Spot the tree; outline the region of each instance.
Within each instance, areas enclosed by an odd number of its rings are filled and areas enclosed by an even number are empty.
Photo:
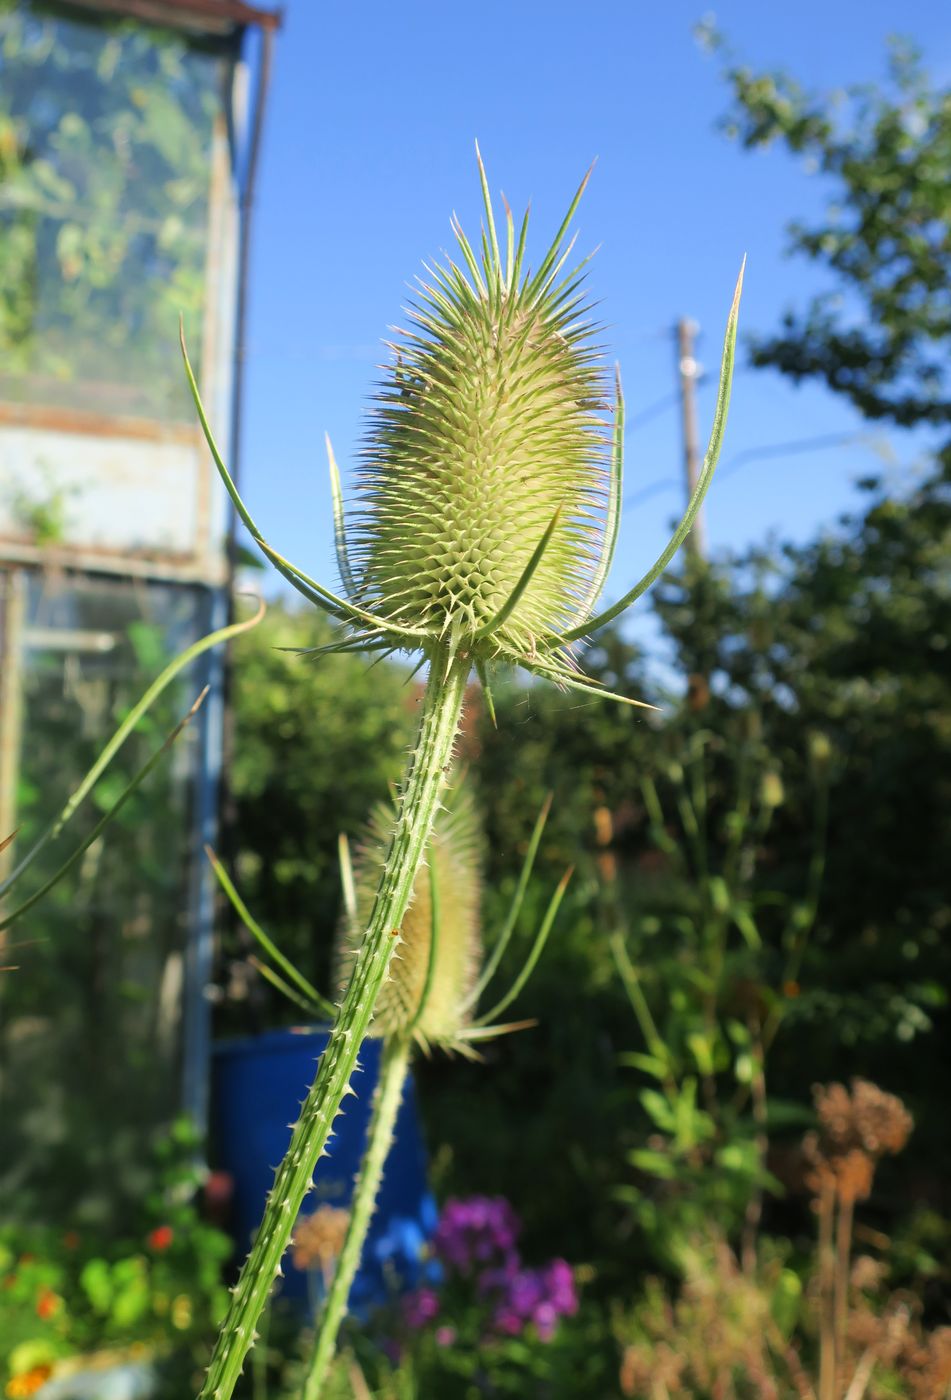
[[[799,1022],[809,1034],[788,1037],[785,1073],[801,1087],[832,1059],[840,1073],[859,1069],[912,1090],[919,1108],[915,1158],[926,1161],[947,1135],[943,1115],[928,1112],[937,1068],[948,1056],[946,932],[951,919],[946,863],[951,831],[951,656],[951,444],[938,447],[924,475],[892,495],[874,476],[861,484],[868,503],[840,523],[839,532],[771,557],[755,553],[720,570],[694,566],[663,581],[654,598],[683,668],[709,675],[713,694],[703,721],[719,731],[737,711],[754,710],[782,767],[787,799],[777,817],[775,846],[791,873],[806,857],[806,740],[817,729],[831,740],[830,838],[818,935],[804,973]],[[798,379],[819,378],[869,417],[908,427],[951,424],[951,301],[951,212],[945,180],[951,153],[951,92],[933,86],[906,47],[894,47],[887,85],[852,90],[842,103],[808,94],[787,75],[753,73],[728,57],[726,76],[734,98],[724,127],[749,149],[775,142],[810,158],[831,181],[833,204],[815,226],[791,225],[792,254],[809,258],[833,277],[833,290],[788,313],[780,334],[753,340],[752,361]]]
[[[907,426],[951,424],[951,373],[948,354],[951,335],[951,209],[948,198],[948,171],[951,166],[951,89],[933,86],[910,45],[896,41],[892,46],[886,87],[868,85],[829,95],[810,94],[785,73],[755,73],[727,57],[726,78],[733,91],[733,104],[723,123],[726,131],[750,150],[780,142],[831,181],[835,192],[823,219],[811,226],[795,221],[789,227],[791,250],[834,274],[834,289],[813,297],[804,310],[787,312],[780,334],[753,342],[753,363],[776,368],[796,380],[818,378],[851,401],[865,417]],[[726,52],[720,35],[706,31],[711,46]]]

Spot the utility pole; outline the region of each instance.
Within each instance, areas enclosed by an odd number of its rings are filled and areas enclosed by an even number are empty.
[[[687,500],[691,499],[698,481],[700,469],[700,453],[697,426],[696,387],[700,369],[694,353],[694,341],[699,328],[696,322],[682,317],[676,324],[677,365],[681,407],[683,445]],[[698,559],[706,556],[706,543],[702,512],[697,515],[685,544]]]

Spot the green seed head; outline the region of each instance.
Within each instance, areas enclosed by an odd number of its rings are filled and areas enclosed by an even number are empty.
[[[579,270],[564,275],[561,245],[567,219],[537,273],[521,272],[527,217],[517,242],[510,213],[505,258],[499,248],[483,173],[487,225],[478,262],[459,225],[453,222],[464,265],[449,261],[431,271],[379,387],[357,477],[361,502],[349,536],[358,602],[370,611],[432,637],[453,636],[476,656],[532,657],[537,641],[561,630],[581,613],[601,546],[609,448],[605,417],[606,387]]]
[[[479,972],[482,950],[480,916],[482,841],[475,807],[465,788],[453,793],[450,807],[439,812],[427,852],[427,861],[417,877],[412,899],[397,936],[399,940],[375,1012],[370,1033],[380,1036],[413,1033],[422,1044],[452,1046],[470,1018],[463,1008]],[[356,903],[355,919],[342,925],[338,942],[338,965],[342,984],[347,981],[380,879],[393,820],[392,809],[382,805],[371,815],[366,836],[353,862]]]

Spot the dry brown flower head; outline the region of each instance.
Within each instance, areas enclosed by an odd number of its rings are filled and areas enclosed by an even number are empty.
[[[886,1154],[895,1154],[904,1149],[913,1127],[913,1119],[900,1099],[866,1080],[854,1077],[850,1093],[841,1083],[814,1086],[813,1091],[816,1109],[827,1151],[845,1152],[852,1148],[861,1148],[876,1158]]]
[[[841,1082],[814,1086],[813,1095],[820,1126],[819,1132],[808,1133],[803,1141],[803,1156],[807,1165],[806,1184],[818,1197],[831,1187],[842,1203],[852,1203],[869,1197],[876,1166],[882,1155],[899,1153],[904,1147],[913,1127],[913,1120],[901,1100],[868,1081],[855,1078],[849,1091]]]
[[[323,1203],[310,1215],[300,1217],[294,1232],[292,1254],[292,1262],[297,1269],[304,1271],[317,1267],[326,1272],[333,1266],[342,1249],[350,1219],[350,1211]]]

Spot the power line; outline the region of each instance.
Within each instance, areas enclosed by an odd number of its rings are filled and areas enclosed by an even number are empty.
[[[717,476],[721,481],[737,470],[756,461],[802,454],[830,447],[841,447],[853,442],[867,441],[867,435],[860,432],[845,432],[818,436],[771,444],[764,444],[741,451],[718,469]],[[679,487],[680,482],[678,477],[659,478],[623,499],[622,510],[626,510],[665,490]]]
[[[680,401],[680,394],[679,389],[662,397],[643,410],[631,416],[628,423],[628,431],[641,426],[668,410],[679,405]],[[710,378],[709,374],[702,371],[695,381],[698,387],[705,386]]]
[[[775,457],[793,456],[827,447],[843,446],[851,442],[859,442],[866,438],[866,434],[852,431],[818,436],[806,439],[792,440],[775,444],[766,444],[742,451],[729,460],[718,472],[721,479],[753,461],[763,460]]]

